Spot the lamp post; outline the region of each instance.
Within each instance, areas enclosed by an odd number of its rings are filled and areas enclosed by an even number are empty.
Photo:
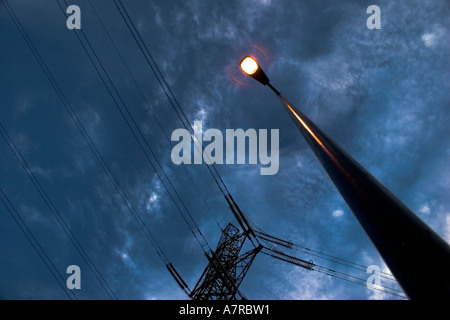
[[[439,299],[450,298],[450,246],[354,159],[270,84],[270,80],[254,58],[247,56],[241,61],[240,66],[244,72],[264,85],[268,86],[279,98],[282,104],[326,171],[343,198],[346,202],[398,282],[410,299]]]

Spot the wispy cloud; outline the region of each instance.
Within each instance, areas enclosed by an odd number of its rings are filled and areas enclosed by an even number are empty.
[[[336,209],[338,210],[334,210],[332,213],[333,217],[338,218],[344,215],[344,211],[340,209]]]

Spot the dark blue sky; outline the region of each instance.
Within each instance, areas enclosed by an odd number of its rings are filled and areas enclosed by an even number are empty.
[[[280,171],[274,176],[261,176],[259,165],[219,165],[219,172],[242,210],[266,232],[362,265],[385,265],[273,93],[241,73],[237,64],[247,53],[257,56],[276,87],[446,240],[450,242],[449,93],[449,5],[447,1],[297,1],[291,0],[171,1],[122,1],[190,121],[203,120],[203,129],[280,129]],[[1,3],[0,8],[0,120],[59,212],[119,299],[183,299],[187,296],[179,289],[114,188]],[[192,289],[208,262],[130,131],[74,33],[66,28],[66,18],[55,0],[15,0],[9,2],[75,112],[115,177],[172,263]],[[215,247],[221,233],[203,201],[203,197],[222,226],[235,221],[205,165],[175,166],[169,157],[174,143],[167,140],[173,130],[183,127],[133,39],[112,0],[92,0],[101,19],[144,94],[142,98],[87,0],[69,2],[80,6],[84,32],[157,157],[211,246]],[[75,294],[82,299],[104,299],[108,297],[44,203],[4,140],[0,140],[0,185],[62,275],[70,264],[82,267],[82,289]],[[260,254],[255,261],[240,289],[249,299],[391,299],[395,297],[277,261]],[[63,299],[67,297],[0,202],[0,299]],[[373,3],[381,7],[381,30],[366,29],[366,8]],[[366,278],[366,274],[295,252],[301,258]],[[189,171],[202,196],[198,193],[185,169]]]

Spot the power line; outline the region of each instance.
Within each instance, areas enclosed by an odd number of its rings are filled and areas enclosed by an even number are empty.
[[[145,59],[152,72],[156,78],[160,86],[163,90],[170,104],[186,130],[190,131],[194,134],[190,136],[195,146],[200,152],[203,152],[203,146],[198,146],[195,140],[199,140],[187,116],[170,87],[160,69],[157,63],[135,25],[123,4],[121,0],[114,0],[115,5],[133,37]],[[244,219],[247,219],[241,211],[237,204],[234,201],[228,189],[219,172],[213,162],[209,161],[212,164],[206,166],[214,180],[220,191],[230,206],[234,205],[243,216]],[[251,242],[255,245],[252,238],[250,238]],[[230,198],[233,203],[232,205],[230,202]],[[233,208],[229,208],[234,212]]]
[[[63,103],[73,120],[85,139],[89,146],[107,174],[109,173],[110,178],[117,183],[113,187],[120,187],[117,180],[112,176],[110,171],[105,167],[105,163],[91,139],[87,133],[76,115],[62,92],[53,76],[29,37],[26,31],[21,24],[11,7],[6,3],[8,12],[13,21],[27,44],[52,85],[60,99]],[[141,220],[141,223],[137,222],[143,230],[147,237],[154,247],[158,254],[166,265],[168,260],[154,238],[148,230]],[[121,196],[126,199],[127,199],[126,195],[121,191]],[[139,221],[140,217],[135,213],[134,217]],[[130,202],[126,201],[128,209],[130,206]],[[36,186],[35,182],[32,180],[34,185]],[[94,272],[97,278],[99,276]],[[113,292],[112,295],[116,296]],[[101,280],[100,282],[103,286]],[[71,239],[72,243],[73,239]],[[101,278],[101,274],[99,274]]]
[[[67,297],[71,300],[78,300],[78,299],[73,291],[70,291],[71,295],[67,292],[65,286],[64,288],[65,281],[64,279],[46,252],[27,225],[17,210],[1,187],[0,188],[0,199],[7,210],[20,229],[31,245],[40,258],[52,275]]]
[[[144,221],[140,217],[136,209],[131,202],[118,181],[110,170],[100,152],[81,122],[62,91],[59,86],[53,75],[40,55],[38,51],[29,37],[26,31],[21,24],[19,20],[10,7],[12,15],[8,10],[8,12],[16,25],[33,54],[64,106],[70,117],[82,135],[87,144],[109,179],[111,183],[123,200],[130,214],[136,221],[146,237],[154,248],[159,257],[161,258],[164,264],[168,264],[169,261],[154,237],[148,229]]]
[[[112,290],[106,282],[101,274],[95,266],[92,261],[71,231],[47,194],[35,176],[7,133],[1,122],[0,121],[1,134],[16,157],[19,161],[22,167],[40,195],[56,219],[63,230],[84,260],[108,295],[112,299],[117,298]],[[26,31],[15,14],[14,11],[7,1],[4,1],[5,8],[27,44],[30,48],[34,56],[46,74],[52,85],[56,84],[48,69],[28,35]]]
[[[169,261],[156,240],[147,227],[144,221],[140,217],[136,209],[131,202],[124,191],[119,182],[114,176],[112,172],[108,167],[106,163],[95,144],[92,140],[60,88],[57,82],[50,71],[31,40],[26,31],[22,26],[19,20],[15,15],[11,7],[12,15],[8,10],[8,12],[16,25],[33,54],[64,106],[85,140],[97,160],[100,164],[116,190],[124,201],[129,212],[136,221],[148,240],[154,248],[157,254],[166,266],[170,266],[174,269],[173,265]]]
[[[339,271],[329,268],[321,266],[317,266],[318,269],[314,270],[320,272],[324,270],[334,275],[345,277],[350,280],[359,281],[360,285],[367,287],[367,279],[363,279],[350,274]],[[403,295],[398,295],[403,293],[403,291],[398,289],[393,288],[385,285],[376,285],[386,290],[387,293],[398,296],[403,298],[407,297]],[[381,290],[379,291],[385,291],[383,290],[379,289]]]
[[[91,44],[84,32],[80,30],[81,35],[82,35],[95,58],[100,68],[98,68],[87,48],[79,36],[77,32],[74,32],[76,36],[101,79],[119,112],[126,123],[136,141],[143,152],[148,162],[157,175],[181,215],[204,252],[210,251],[211,249],[206,239],[200,230],[192,215],[187,208],[165,172],[151,148],[148,142],[136,122],[127,105],[121,96]],[[158,166],[163,173],[172,189],[194,225],[195,229],[191,225],[183,213],[181,209],[170,192],[169,189],[156,168],[138,136],[140,136],[149,150]],[[55,1],[57,2],[65,17],[66,15],[64,9],[61,5],[58,0]],[[132,124],[127,120],[125,113],[128,115],[131,120]],[[119,103],[111,90],[112,89],[120,101]],[[101,69],[106,77],[106,80],[99,70]],[[121,104],[124,107],[125,111],[120,107]],[[195,230],[198,232],[197,236]],[[66,1],[63,2],[67,5]],[[135,129],[133,131],[133,125]]]
[[[353,269],[361,271],[366,272],[367,268],[361,264],[355,263],[345,259],[335,257],[322,252],[305,247],[293,243],[293,250],[294,250],[313,256],[323,259],[328,261],[346,266]],[[389,273],[380,270],[380,277],[381,277],[387,280],[396,282],[396,279]],[[304,247],[304,250],[300,249]],[[331,258],[326,257],[332,257]]]
[[[358,270],[366,272],[367,266],[345,259],[337,257],[321,251],[313,249],[294,243],[291,241],[282,240],[278,238],[271,236],[266,233],[259,227],[249,218],[248,219],[250,222],[252,229],[253,227],[260,238],[262,236],[263,240],[269,241],[273,243],[273,239],[263,239],[268,236],[268,237],[273,238],[280,240],[285,243],[276,243],[293,250],[300,252],[322,259]],[[392,274],[384,271],[380,271],[382,277],[387,280],[396,282],[396,280]]]
[[[117,299],[115,294],[106,282],[104,278],[90,258],[69,227],[42,186],[17,148],[5,129],[1,121],[0,122],[0,132],[5,141],[21,165],[23,169],[48,208],[51,212],[64,232],[88,266],[105,291],[111,299]],[[10,5],[6,2],[6,8]]]
[[[293,250],[307,254],[311,256],[315,257],[348,267],[356,270],[366,272],[367,268],[366,266],[344,259],[337,257],[331,255],[326,253],[293,243],[290,240],[288,245],[277,243]],[[256,233],[266,241],[275,242],[270,239],[264,239],[264,237],[268,235],[264,232],[253,223],[252,224],[253,228],[257,228]],[[380,271],[381,275],[380,276],[386,280],[397,282],[396,281],[392,274],[382,271]]]
[[[367,288],[367,280],[358,277],[344,272],[335,270],[327,267],[315,264],[311,261],[307,262],[303,260],[298,261],[296,257],[287,255],[269,243],[266,243],[262,252],[263,253],[269,256],[277,258],[291,264],[314,271],[325,274],[329,276],[334,277],[359,285]],[[404,291],[397,289],[384,285],[379,285],[375,285],[372,289],[384,292],[388,294],[400,297],[406,299],[406,296],[402,295]]]
[[[315,271],[353,283],[366,287],[367,287],[366,280],[344,272],[335,270],[327,267],[318,265],[310,261],[310,266],[306,263],[298,263],[295,257],[287,255],[274,246],[272,243],[310,255],[360,271],[367,272],[364,266],[345,259],[339,258],[325,253],[292,243],[291,241],[287,241],[268,235],[259,228],[251,221],[252,226],[257,229],[255,232],[264,244],[264,249],[265,248],[282,256],[281,257],[275,256],[269,253],[262,251],[265,254],[295,265]],[[401,290],[381,284],[372,288],[373,289],[406,299],[406,297]],[[388,273],[380,271],[380,278],[391,281],[397,284],[397,283],[394,277]],[[298,249],[297,247],[304,248],[305,250]],[[313,252],[318,254],[311,253]]]
[[[351,276],[343,276],[336,274],[332,272],[333,271],[329,272],[322,270],[314,270],[326,275],[352,283],[367,288],[367,285],[365,280]],[[370,289],[378,291],[391,295],[396,296],[403,299],[407,299],[408,298],[404,295],[389,291],[392,290],[403,292],[395,289],[391,289],[388,287],[380,285],[375,285]]]
[[[341,279],[356,283],[361,285],[367,287],[366,280],[352,275],[323,266],[318,265],[310,261],[305,267],[305,263],[297,263],[296,259],[298,258],[291,256],[287,255],[274,246],[268,241],[263,239],[263,241],[266,245],[263,247],[283,257],[287,257],[287,259],[280,258],[281,260],[305,268],[332,276],[335,276]],[[400,290],[380,284],[379,287],[380,287],[389,291],[381,290],[379,291],[383,291],[403,298],[407,297],[394,293],[396,292],[402,294],[404,291]],[[374,289],[378,290],[375,286]]]
[[[199,138],[195,136],[195,132],[190,122],[177,99],[176,98],[165,78],[142,37],[136,27],[133,21],[129,15],[121,0],[114,0],[115,5],[133,37],[144,57],[146,61],[164,92],[172,107],[183,125],[188,131],[192,131],[193,135],[191,139],[198,150],[199,147],[195,140]],[[226,196],[229,192],[215,165],[213,163],[211,166],[207,165],[207,169],[208,169],[222,194]]]
[[[99,21],[103,29],[122,63],[124,67],[131,79],[134,85],[143,99],[146,107],[149,112],[155,120],[156,124],[163,133],[168,141],[171,142],[165,131],[161,123],[156,114],[152,109],[149,102],[131,71],[117,46],[111,36],[108,30],[104,24],[91,0],[88,1],[95,15]],[[183,166],[184,171],[187,173],[190,180],[192,184],[195,188],[197,192],[200,196],[208,212],[213,218],[217,226],[222,230],[222,228],[219,223],[215,215],[212,210],[209,206],[205,198],[200,191],[195,181],[187,168]]]

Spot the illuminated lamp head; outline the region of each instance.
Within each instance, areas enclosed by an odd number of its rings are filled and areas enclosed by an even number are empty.
[[[242,70],[242,71],[248,75],[264,85],[268,85],[270,81],[262,69],[254,58],[250,56],[247,56],[241,61],[240,66]]]

